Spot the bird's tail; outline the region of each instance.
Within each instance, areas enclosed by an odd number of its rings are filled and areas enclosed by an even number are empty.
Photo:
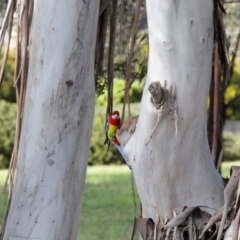
[[[127,159],[124,154],[123,149],[121,146],[122,145],[118,145],[114,144],[122,156],[122,157],[128,166],[130,170],[132,169]]]

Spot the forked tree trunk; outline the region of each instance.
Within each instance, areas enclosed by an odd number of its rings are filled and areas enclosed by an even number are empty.
[[[213,2],[208,0],[193,0],[171,1],[147,0],[147,7],[150,51],[147,80],[142,98],[140,114],[135,132],[131,135],[126,131],[120,131],[117,135],[132,166],[134,176],[142,204],[143,212],[143,217],[151,218],[156,222],[173,217],[173,208],[180,206],[206,206],[205,210],[211,214],[223,204],[223,181],[215,169],[208,144],[206,127],[207,101],[211,77],[213,44]]]
[[[4,237],[5,240],[21,239],[64,240],[76,239],[79,221],[81,200],[84,186],[90,137],[94,110],[94,55],[99,2],[96,0],[92,1],[76,0],[71,1],[57,0],[34,0],[34,7],[32,24],[30,34],[28,80],[18,158],[17,173],[12,200]]]

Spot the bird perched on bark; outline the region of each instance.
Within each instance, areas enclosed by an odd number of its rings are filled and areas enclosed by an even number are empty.
[[[120,116],[118,111],[113,111],[111,115],[109,117],[106,122],[105,129],[106,139],[104,144],[108,144],[109,145],[111,141],[114,144],[122,156],[122,157],[130,169],[131,169],[131,167],[128,162],[124,154],[123,149],[121,145],[116,137],[116,132],[119,128],[120,126]]]

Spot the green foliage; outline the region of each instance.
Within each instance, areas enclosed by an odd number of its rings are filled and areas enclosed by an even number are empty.
[[[144,78],[146,75],[147,71],[146,60],[144,60],[141,62],[137,59],[133,59],[132,62],[132,66],[131,79],[135,80],[135,81],[137,80],[141,82]],[[119,77],[121,77],[125,78],[127,70],[126,61],[121,61],[117,63],[115,63],[115,67],[114,71],[116,72]]]
[[[3,81],[1,88],[0,95],[0,99],[3,99],[9,102],[16,102],[15,89],[13,86],[14,68],[14,54],[13,50],[10,50],[9,53],[8,59],[5,70],[4,74]],[[2,63],[2,61],[1,63],[3,54],[1,52],[0,57],[0,67]]]
[[[234,72],[226,91],[224,95],[225,99],[224,101],[227,105],[226,112],[226,118],[228,119],[235,120],[240,119],[240,79],[240,51],[239,47],[236,53],[236,59],[235,63]],[[236,3],[231,2],[233,3],[226,4],[226,10],[227,14],[223,14],[223,18],[227,37],[228,37],[229,48],[230,58],[232,57],[232,52],[235,52],[236,45],[237,39],[239,33],[240,15],[240,4],[236,2]]]
[[[8,194],[7,192],[4,194],[0,194],[0,221],[2,222],[3,217],[5,213],[6,208],[8,199]],[[7,176],[8,170],[6,169],[4,170],[0,170],[0,188],[3,189],[3,186],[5,182]]]
[[[148,48],[148,36],[147,31],[142,30],[138,34],[136,41],[136,44],[134,50],[134,58],[131,63],[131,75],[130,82],[131,80],[130,93],[130,102],[140,102],[142,93],[142,86],[147,74],[147,61],[149,49]],[[114,104],[118,104],[123,102],[123,98],[125,89],[125,81],[127,70],[126,50],[127,48],[126,43],[121,46],[121,44],[116,45],[117,50],[118,49],[117,53],[114,57],[114,90],[113,94],[114,100]],[[107,66],[105,63],[103,72],[101,76],[99,76],[96,85],[96,93],[98,97],[97,103],[101,105],[107,105],[107,86],[108,82],[107,75]]]
[[[224,142],[224,160],[227,161],[236,160],[240,160],[240,134],[233,134],[229,132],[224,132],[223,136]]]
[[[224,24],[230,47],[230,54],[233,50],[234,52],[237,36],[239,32],[240,18],[240,6],[239,2],[234,2],[236,3],[232,3],[224,5],[224,8],[226,5],[226,10],[227,14],[223,14],[223,18]],[[237,56],[240,57],[240,55]]]
[[[240,161],[226,161],[228,162],[223,162],[221,165],[221,175],[225,178],[230,178],[230,174],[231,166],[240,166]]]
[[[16,104],[13,103],[9,103],[4,100],[0,100],[0,151],[0,168],[7,168],[9,164],[9,162],[13,148],[14,143],[15,129],[16,109]]]
[[[118,104],[123,103],[125,87],[125,80],[121,79],[114,79],[113,100],[113,105],[117,105]],[[133,103],[140,102],[142,94],[142,83],[137,82],[139,81],[135,81],[131,84],[131,88],[129,92],[130,94],[130,102]],[[107,104],[107,90],[104,91],[103,90],[101,95],[97,97],[96,103],[97,105],[106,106]]]
[[[105,81],[107,81],[105,77],[103,76],[98,76],[98,78],[96,84],[96,93],[97,97],[98,97],[106,92],[107,88],[106,85],[107,87],[107,82]]]
[[[92,133],[90,149],[89,156],[89,165],[104,164],[122,164],[122,158],[120,154],[113,144],[110,145],[109,151],[107,151],[107,145],[104,145],[105,137],[104,131],[106,118],[105,115],[106,108],[104,106],[100,106],[96,105],[95,114]],[[1,100],[0,103],[0,163],[0,169],[8,167],[13,147],[14,142],[15,130],[16,108],[16,104],[6,102],[5,100]],[[132,104],[132,114],[135,115],[139,112],[139,104]],[[114,108],[121,112],[121,107]]]
[[[235,67],[233,75],[229,85],[226,90],[224,96],[224,102],[227,107],[226,110],[226,118],[228,119],[235,120],[240,119],[240,107],[239,109],[240,103],[240,63],[238,62]]]

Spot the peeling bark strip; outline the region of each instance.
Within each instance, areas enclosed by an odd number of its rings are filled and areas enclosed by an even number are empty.
[[[154,106],[158,109],[159,109],[162,104],[163,106],[163,90],[159,81],[155,82],[153,82],[149,85],[148,89],[152,96],[151,95],[151,100]]]
[[[157,121],[155,126],[148,141],[147,140],[146,146],[147,146],[153,135],[158,125],[162,118],[166,115],[171,115],[173,119],[175,122],[175,136],[177,136],[178,126],[178,122],[177,103],[176,92],[176,88],[175,84],[171,84],[168,90],[167,87],[167,83],[165,79],[164,85],[162,88],[161,85],[159,81],[153,82],[149,85],[148,89],[151,94],[151,101],[153,105],[157,110],[158,111],[157,116]]]

